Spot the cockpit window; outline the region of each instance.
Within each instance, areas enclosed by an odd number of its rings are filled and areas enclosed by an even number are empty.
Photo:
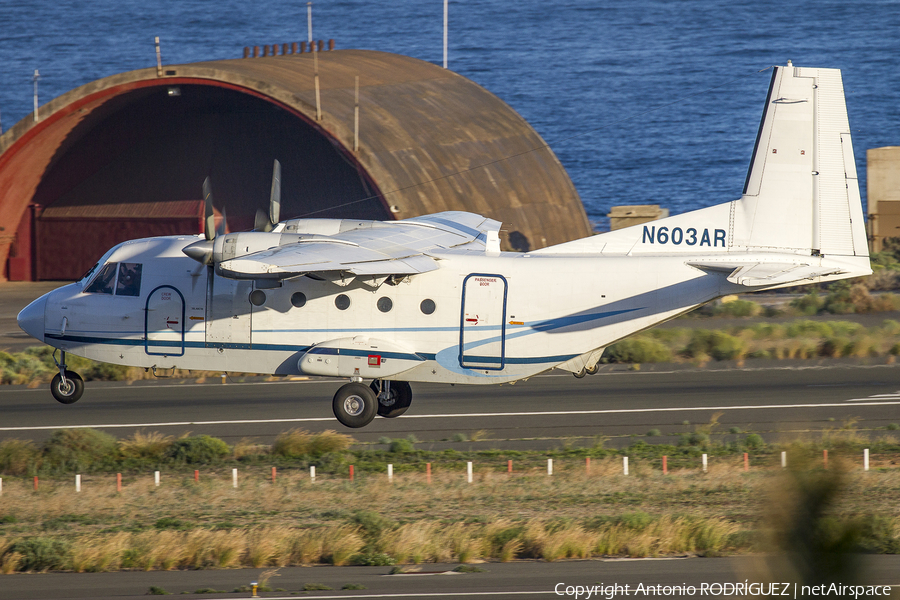
[[[117,263],[106,263],[89,286],[85,290],[86,293],[112,294],[117,270]]]
[[[142,265],[138,263],[120,263],[116,291],[116,296],[139,296],[141,279]]]

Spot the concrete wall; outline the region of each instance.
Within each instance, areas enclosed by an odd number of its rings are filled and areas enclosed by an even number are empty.
[[[900,237],[900,145],[867,150],[867,199],[869,214],[870,251],[877,252],[882,251],[884,238]]]

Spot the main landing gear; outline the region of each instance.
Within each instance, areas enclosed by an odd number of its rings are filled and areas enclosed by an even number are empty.
[[[63,404],[71,404],[77,401],[82,396],[84,389],[84,384],[81,376],[75,372],[67,370],[67,366],[65,363],[66,352],[61,352],[61,362],[56,360],[55,351],[53,355],[54,360],[60,372],[54,376],[51,382],[51,393],[57,401]]]
[[[579,379],[584,377],[587,375],[592,375],[596,374],[599,370],[599,363],[595,363],[593,366],[589,367],[582,368],[579,372],[573,373],[574,376]]]
[[[344,425],[351,428],[360,428],[369,424],[377,415],[388,418],[395,418],[406,412],[412,402],[412,391],[409,382],[397,381],[375,380],[369,387],[360,382],[347,383],[337,391],[333,400],[333,411],[337,419]]]

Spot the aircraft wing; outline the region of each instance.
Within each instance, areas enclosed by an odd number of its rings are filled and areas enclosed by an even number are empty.
[[[219,263],[220,270],[227,276],[237,278],[259,278],[282,279],[312,273],[345,273],[359,276],[406,275],[428,272],[438,268],[437,262],[429,253],[472,244],[485,245],[489,232],[499,231],[501,223],[472,213],[449,211],[395,222],[365,222],[361,227],[330,235],[301,236],[297,242],[249,254]]]
[[[749,261],[745,262],[734,261],[722,262],[701,262],[688,262],[689,265],[705,271],[728,273],[727,278],[729,282],[750,287],[777,285],[801,281],[842,272],[841,267],[813,265],[802,263]]]

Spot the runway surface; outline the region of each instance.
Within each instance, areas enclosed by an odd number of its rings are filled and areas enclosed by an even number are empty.
[[[0,387],[0,438],[45,439],[58,427],[94,427],[124,438],[140,428],[177,435],[184,432],[205,433],[233,442],[248,436],[265,443],[294,426],[313,431],[334,429],[352,434],[359,442],[375,442],[383,436],[395,438],[415,434],[422,449],[498,447],[512,449],[543,449],[557,447],[564,441],[591,444],[596,436],[609,436],[609,446],[625,445],[657,428],[663,435],[649,441],[669,441],[720,414],[717,431],[729,440],[731,427],[762,434],[766,441],[778,441],[782,436],[833,429],[849,424],[861,430],[877,430],[900,421],[900,365],[845,366],[839,365],[779,367],[777,363],[763,363],[764,367],[720,370],[693,368],[656,372],[612,370],[579,380],[561,373],[544,375],[510,386],[461,386],[414,384],[414,402],[406,415],[396,419],[376,418],[367,428],[352,430],[339,425],[331,413],[331,398],[341,381],[323,380],[202,384],[161,380],[131,384],[88,382],[83,399],[69,407],[56,403],[45,388]],[[485,441],[460,443],[449,441],[458,433],[470,434],[476,430]]]
[[[554,563],[528,561],[476,565],[482,572],[458,573],[451,570],[458,565],[421,564],[419,574],[388,575],[392,567],[283,567],[269,582],[270,587],[286,591],[261,594],[268,598],[348,598],[561,598],[574,598],[574,594],[566,595],[566,586],[630,586],[626,596],[621,590],[590,598],[633,597],[636,586],[696,586],[696,594],[660,593],[637,594],[642,597],[737,597],[733,594],[725,594],[712,584],[762,583],[754,557],[715,558],[565,561]],[[247,598],[250,593],[233,593],[234,589],[256,580],[265,568],[221,571],[139,572],[124,573],[0,575],[0,597],[10,600],[59,600],[99,598],[135,599],[145,597],[151,585],[173,594],[190,593],[192,598]],[[861,558],[865,571],[857,574],[864,585],[895,585],[900,583],[900,556],[866,556]],[[199,589],[212,589],[226,592],[198,595],[192,593]],[[702,584],[712,585],[708,590],[719,593],[699,593]],[[347,584],[362,586],[361,590],[341,590]]]

